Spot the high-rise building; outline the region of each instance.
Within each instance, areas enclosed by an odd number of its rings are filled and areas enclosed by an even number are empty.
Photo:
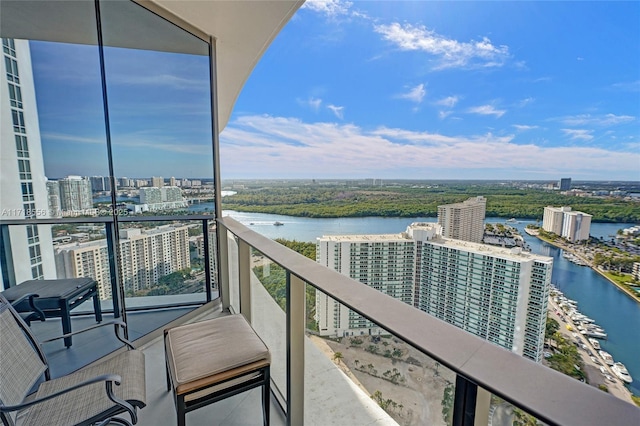
[[[569,191],[571,188],[571,178],[561,178],[559,184],[559,189],[562,191]]]
[[[93,176],[88,179],[90,179],[92,191],[110,191],[110,184],[109,177],[97,176]]]
[[[317,262],[414,306],[419,309],[505,348],[536,361],[541,359],[553,262],[552,258],[533,254],[516,249],[508,249],[446,238],[441,235],[441,227],[436,224],[414,223],[401,234],[321,237],[317,241]],[[320,334],[341,336],[379,333],[383,331],[324,294],[316,294],[316,312]]]
[[[415,252],[415,243],[402,234],[389,234],[387,235],[361,235],[327,236],[317,239],[316,262],[350,277],[413,306],[413,276]],[[382,331],[358,314],[319,293],[316,297],[316,309],[321,335],[378,334]]]
[[[175,177],[171,177],[169,181],[169,186],[174,187],[178,186],[178,181]]]
[[[576,211],[565,212],[563,219],[562,236],[570,242],[576,242],[588,240],[590,236],[590,227],[592,215]]]
[[[93,203],[91,181],[87,178],[76,176],[69,176],[58,181],[60,196],[60,203],[63,211],[79,211],[88,210],[93,208]]]
[[[543,229],[548,232],[551,232],[564,238],[571,242],[577,242],[589,239],[590,231],[590,227],[592,215],[577,211],[572,211],[571,207],[565,206],[559,207],[548,206],[544,208],[543,221]]]
[[[140,202],[142,204],[154,204],[162,202],[162,192],[160,188],[154,187],[147,187],[143,188],[140,188],[139,192]]]
[[[0,205],[3,216],[9,219],[30,219],[50,217],[48,193],[46,183],[37,109],[29,45],[28,41],[2,38],[2,58],[0,66]],[[8,255],[13,261],[0,266],[3,279],[2,281],[16,284],[31,279],[55,279],[55,267],[51,231],[51,225],[8,226],[8,233],[5,237],[4,257]]]
[[[407,232],[417,243],[416,286],[417,308],[516,353],[536,361],[541,361],[547,314],[547,301],[550,290],[553,258],[523,252],[518,248],[509,249],[445,238],[439,236],[430,223],[409,227]]]
[[[61,204],[59,182],[57,181],[47,181],[48,200],[49,210],[49,215],[52,217],[62,217],[62,208]]]
[[[158,283],[159,277],[190,267],[190,256],[187,226],[176,226],[166,225],[150,230],[143,230],[136,228],[128,228],[120,230],[120,263],[125,291],[134,292],[149,288]],[[60,277],[74,278],[79,277],[92,277],[97,281],[101,299],[107,299],[111,297],[111,279],[106,239],[82,243],[76,243],[61,245],[56,248],[56,265]]]
[[[183,201],[182,193],[181,189],[175,186],[161,187],[162,199],[163,202],[168,202]]]
[[[152,187],[161,188],[164,186],[164,179],[161,177],[152,177],[151,179],[151,183]]]
[[[463,202],[438,206],[438,224],[441,224],[443,236],[455,239],[474,242],[481,242],[484,234],[484,223],[486,208],[486,199],[481,196],[468,199]]]

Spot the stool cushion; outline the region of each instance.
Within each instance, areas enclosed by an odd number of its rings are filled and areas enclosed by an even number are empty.
[[[266,346],[241,314],[237,314],[180,326],[167,330],[165,339],[167,359],[174,381],[174,386],[177,387],[230,370],[262,361],[261,365],[270,363],[270,353]]]

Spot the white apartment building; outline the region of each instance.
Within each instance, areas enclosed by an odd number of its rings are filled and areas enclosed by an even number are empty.
[[[413,304],[413,276],[415,244],[402,234],[327,236],[317,239],[317,262],[327,267],[357,280],[362,283],[411,305]],[[316,293],[316,313],[321,335],[339,335],[381,334],[382,330],[359,315],[322,293]]]
[[[543,346],[547,312],[547,299],[550,287],[553,258],[523,252],[518,249],[508,249],[446,238],[441,235],[441,228],[438,224],[414,223],[401,234],[321,237],[317,241],[317,262],[414,306],[419,309],[514,352],[540,362]],[[384,332],[325,295],[318,293],[316,297],[316,313],[321,335],[343,336],[380,333]]]
[[[576,211],[569,212],[565,212],[563,219],[562,237],[566,238],[570,243],[588,240],[590,235],[590,227],[592,215]]]
[[[79,176],[69,176],[58,181],[61,208],[65,212],[76,212],[85,211],[93,209],[93,203],[91,182],[88,178],[84,178]]]
[[[50,217],[48,197],[40,135],[39,122],[32,69],[30,50],[28,41],[2,38],[2,58],[0,62],[0,212],[5,219],[29,219]],[[18,284],[24,281],[34,279],[56,279],[51,230],[51,225],[8,226],[8,233],[5,237],[6,245],[3,255],[10,259],[0,270],[2,277],[1,291],[7,284]]]
[[[474,242],[482,242],[484,231],[484,223],[486,208],[486,199],[481,196],[467,199],[463,202],[438,206],[438,223],[442,228],[442,233],[444,237]]]
[[[565,206],[559,207],[548,206],[544,208],[543,221],[543,229],[548,232],[551,232],[564,238],[571,242],[577,242],[589,239],[590,231],[590,227],[592,215],[577,211],[572,211],[571,207]]]
[[[567,206],[559,207],[548,206],[544,208],[543,219],[543,226],[542,226],[545,231],[554,233],[557,235],[561,235],[562,233],[563,220],[565,212],[570,212],[572,208]]]
[[[519,248],[509,249],[445,238],[439,235],[432,224],[414,224],[406,231],[417,243],[416,255],[419,260],[416,265],[416,307],[423,311],[523,356],[537,361],[541,360],[547,314],[547,301],[550,288],[553,263],[552,258],[524,252]]]
[[[158,283],[159,277],[190,267],[190,257],[187,226],[179,226],[166,225],[149,230],[144,230],[137,228],[128,228],[120,230],[120,263],[125,291],[134,293],[140,290],[149,288]],[[95,241],[62,245],[56,247],[56,266],[60,277],[72,278],[81,277],[91,277],[97,280],[101,299],[109,299],[111,295],[111,278],[106,239],[100,239]]]

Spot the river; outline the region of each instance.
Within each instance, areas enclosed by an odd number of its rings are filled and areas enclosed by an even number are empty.
[[[634,380],[629,387],[634,394],[640,395],[640,305],[600,275],[590,268],[573,264],[562,257],[562,250],[528,235],[523,231],[526,225],[535,221],[519,219],[517,224],[510,224],[518,228],[533,252],[554,258],[552,281],[567,297],[578,302],[578,309],[605,329],[609,339],[601,341],[602,348],[611,354],[615,360],[624,363]],[[437,218],[384,218],[378,217],[317,219],[267,214],[224,211],[223,215],[228,215],[254,230],[270,238],[282,238],[292,240],[315,242],[316,238],[323,235],[350,234],[373,234],[396,233],[404,231],[409,224],[419,221],[435,222]],[[615,235],[618,229],[633,226],[633,224],[614,224],[592,223],[591,228],[591,236],[608,239]],[[214,207],[206,203],[190,206],[193,212],[210,210]],[[486,223],[506,222],[503,218],[490,218],[485,219]],[[283,226],[274,226],[275,222],[283,223]]]

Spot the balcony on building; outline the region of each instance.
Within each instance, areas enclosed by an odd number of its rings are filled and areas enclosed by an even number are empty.
[[[0,217],[0,267],[3,290],[30,279],[90,276],[98,282],[104,316],[127,322],[129,338],[146,353],[148,406],[140,412],[140,425],[174,424],[175,413],[171,394],[166,392],[162,331],[167,327],[234,313],[243,313],[272,352],[272,424],[301,425],[347,424],[352,425],[434,424],[477,425],[495,424],[506,416],[523,422],[530,417],[546,424],[634,424],[640,416],[638,408],[488,342],[306,258],[222,215],[219,134],[227,123],[241,89],[265,50],[304,2],[287,0],[268,1],[21,1],[3,0],[0,4],[0,31],[9,65],[14,57],[19,73],[2,79],[2,191],[0,209],[14,213]],[[80,208],[74,213],[48,203],[62,201],[63,194],[46,197],[55,189],[48,168],[54,161],[91,162],[100,168],[82,176],[102,177],[103,189],[116,188],[124,166],[155,167],[149,187],[162,186],[163,162],[181,160],[177,150],[170,159],[152,156],[153,146],[179,131],[187,133],[184,149],[197,150],[210,178],[205,184],[213,195],[213,209],[194,214],[164,212],[128,215],[113,191],[104,191],[104,204],[88,213]],[[96,330],[65,348],[62,342],[44,345],[55,376],[67,374],[121,349],[108,330]],[[379,336],[345,336],[337,341],[321,339],[314,327],[315,294],[324,294],[357,312],[360,322],[378,330]],[[259,424],[261,416],[259,389],[187,414],[188,424]],[[59,137],[39,130],[36,97],[60,98],[59,129],[79,141],[79,129],[88,123],[94,127],[75,150],[63,153],[41,147],[41,139]],[[47,69],[29,69],[35,56],[68,66],[57,73],[78,83],[76,93],[37,93],[38,79]],[[175,105],[170,90],[139,99],[136,87],[167,76],[162,72],[186,63],[178,89],[189,93],[189,105]],[[94,324],[92,305],[87,303],[72,311],[73,330]],[[31,324],[39,340],[61,334],[58,318]],[[365,344],[391,351],[373,364],[352,358]],[[381,380],[391,392],[381,391],[369,382],[355,380],[354,369]],[[83,108],[83,123],[64,113],[66,107]],[[21,89],[21,105],[7,92],[8,84]],[[138,116],[138,127],[124,127],[122,123],[127,116]],[[285,291],[275,296],[268,290],[276,282]],[[14,110],[25,119],[20,126],[11,121]],[[131,135],[152,135],[142,142],[131,140]],[[181,116],[188,108],[196,108],[197,114]],[[166,120],[166,110],[172,110],[175,120]]]

